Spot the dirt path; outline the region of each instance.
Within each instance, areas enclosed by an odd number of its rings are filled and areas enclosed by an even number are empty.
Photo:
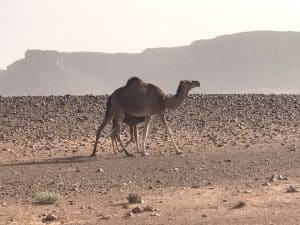
[[[103,155],[97,158],[75,157],[55,158],[30,162],[20,162],[0,165],[1,195],[0,224],[42,224],[42,220],[47,213],[52,213],[58,218],[52,224],[122,224],[126,223],[135,224],[200,224],[257,224],[299,224],[300,220],[299,202],[300,197],[299,193],[285,193],[289,185],[300,186],[300,152],[276,147],[265,149],[222,149],[222,151],[200,151],[195,154],[188,154],[181,156],[171,155],[154,155],[147,157],[137,156],[133,158],[127,158],[121,155]],[[48,206],[33,205],[35,193],[52,190],[60,194],[60,198],[57,204]],[[127,219],[121,217],[136,206],[143,207],[148,205],[153,207],[159,211],[148,213],[144,212]],[[141,193],[145,203],[141,205],[130,205],[125,209],[126,198],[129,193]],[[281,175],[288,180],[273,182],[269,181],[273,174]],[[239,209],[231,209],[241,200],[247,204]],[[268,181],[271,186],[262,186]]]

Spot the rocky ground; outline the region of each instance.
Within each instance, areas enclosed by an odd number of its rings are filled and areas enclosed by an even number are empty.
[[[151,156],[143,157],[136,153],[135,157],[129,158],[121,154],[114,156],[109,138],[111,125],[107,126],[100,140],[97,158],[89,158],[95,137],[95,130],[103,118],[107,96],[67,96],[31,97],[0,97],[0,224],[37,224],[48,223],[45,219],[49,213],[54,215],[52,224],[145,224],[300,224],[299,192],[287,193],[289,186],[300,188],[300,95],[191,95],[177,110],[167,113],[167,119],[174,134],[175,141],[184,154],[177,157],[164,131],[156,118],[152,123],[147,149]],[[60,195],[58,202],[52,205],[35,205],[35,194],[43,191],[53,191]],[[128,205],[126,197],[131,193],[139,193],[145,202],[141,204]],[[126,127],[121,134],[123,139],[129,139]],[[136,152],[135,145],[129,145],[129,151]],[[146,206],[151,206],[151,212],[142,212]],[[129,214],[140,210],[141,213]]]

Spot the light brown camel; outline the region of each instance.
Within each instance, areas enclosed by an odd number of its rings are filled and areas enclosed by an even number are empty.
[[[136,142],[137,152],[140,152],[138,144],[137,129],[137,124],[145,121],[145,117],[138,117],[130,116],[129,114],[125,114],[125,117],[124,122],[129,126],[130,130],[130,140],[124,145],[127,146],[132,142],[132,143]],[[111,138],[113,150],[115,154],[117,153],[116,150],[117,149],[119,153],[123,152],[119,150],[116,136],[115,138],[112,132],[111,137]],[[112,127],[114,131],[116,125],[116,121],[114,118],[113,120],[113,125]]]
[[[108,101],[105,116],[103,121],[97,130],[96,135],[96,139],[91,156],[95,156],[98,142],[102,131],[109,121],[114,118],[115,122],[115,128],[113,129],[112,136],[117,139],[126,155],[131,156],[131,155],[126,149],[120,137],[120,124],[124,119],[126,114],[137,117],[145,117],[145,124],[143,134],[142,155],[147,155],[145,145],[149,127],[152,115],[158,115],[162,122],[169,136],[177,154],[181,154],[173,139],[171,131],[166,122],[165,116],[164,114],[166,109],[174,109],[178,107],[188,95],[189,90],[196,87],[200,87],[199,81],[180,81],[176,94],[169,98],[161,89],[154,85],[149,83],[144,83],[139,77],[133,77],[127,81],[126,85],[114,91],[110,97],[110,101]]]

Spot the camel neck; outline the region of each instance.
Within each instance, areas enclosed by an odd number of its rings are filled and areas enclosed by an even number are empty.
[[[178,107],[184,100],[187,97],[188,91],[181,87],[180,86],[176,94],[177,95],[175,95],[171,97],[167,98],[166,103],[166,108],[169,109],[174,109]]]

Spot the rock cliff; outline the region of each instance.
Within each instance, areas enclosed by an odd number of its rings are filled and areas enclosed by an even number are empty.
[[[147,49],[140,53],[133,54],[121,53],[110,54],[106,53],[78,52],[69,53],[53,51],[33,50],[26,51],[24,58],[17,61],[8,66],[6,71],[0,71],[0,95],[52,95],[75,94],[98,94],[109,93],[126,82],[129,77],[135,75],[142,77],[146,81],[158,84],[168,93],[174,93],[180,79],[195,79],[201,82],[201,92],[208,93],[300,93],[300,66],[299,62],[300,54],[300,32],[289,32],[255,31],[222,36],[212,39],[196,41],[189,45],[180,47]]]

